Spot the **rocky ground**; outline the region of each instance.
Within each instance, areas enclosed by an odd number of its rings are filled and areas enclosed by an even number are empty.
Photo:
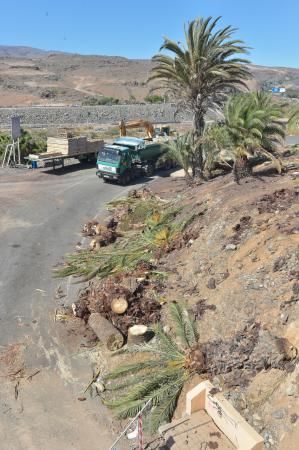
[[[298,383],[299,377],[297,361],[299,314],[299,209],[298,156],[283,159],[289,170],[282,175],[277,175],[269,164],[260,167],[252,178],[244,180],[240,185],[236,185],[229,174],[204,183],[187,185],[184,179],[162,178],[151,183],[152,192],[167,200],[172,200],[181,209],[180,216],[188,219],[193,213],[193,220],[184,235],[184,239],[159,255],[158,270],[167,274],[166,281],[155,290],[154,298],[162,308],[152,321],[160,317],[164,325],[169,323],[167,306],[171,301],[184,302],[197,319],[201,343],[207,345],[211,342],[219,342],[219,348],[224,349],[225,343],[234,338],[235,347],[231,347],[232,355],[238,345],[238,336],[246,330],[258,330],[258,345],[254,351],[263,361],[262,367],[250,366],[250,372],[242,363],[238,369],[238,355],[234,370],[228,374],[216,372],[208,374],[215,386],[220,389],[253,427],[265,438],[265,448],[296,450],[298,439]],[[98,306],[87,294],[89,312],[99,312],[113,322],[113,317]],[[280,349],[287,342],[291,360],[283,366],[279,359]],[[108,356],[97,364],[106,370],[112,363]],[[183,410],[183,394],[175,415],[179,418]],[[277,337],[277,348],[271,349],[270,335]],[[134,316],[135,323],[143,319],[131,311],[126,317]],[[115,324],[126,334],[126,323]],[[77,319],[71,319],[67,324],[71,331]],[[146,290],[145,298],[152,298],[153,292]],[[105,286],[100,285],[106,301]],[[129,288],[127,298],[130,303]],[[145,294],[140,294],[141,301]]]

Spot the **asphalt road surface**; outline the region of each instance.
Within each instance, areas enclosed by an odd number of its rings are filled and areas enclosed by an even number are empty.
[[[287,144],[290,145],[298,145],[299,143],[299,136],[292,135],[294,136],[287,136],[286,141]]]
[[[54,294],[60,282],[52,277],[52,267],[61,261],[64,254],[73,250],[77,242],[81,240],[80,228],[88,219],[105,212],[105,203],[113,198],[126,194],[132,188],[104,183],[95,176],[95,168],[75,165],[55,173],[17,169],[0,170],[0,448],[4,450],[62,450],[77,449],[100,450],[108,449],[115,435],[111,429],[111,423],[99,401],[88,399],[82,402],[77,399],[91,379],[91,367],[84,354],[78,354],[78,346],[82,337],[65,335],[65,325],[53,321],[54,310],[57,305]],[[68,283],[62,289],[76,289]]]

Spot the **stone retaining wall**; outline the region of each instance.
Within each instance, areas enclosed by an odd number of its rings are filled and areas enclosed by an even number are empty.
[[[95,106],[93,107],[86,106],[58,107],[31,107],[9,108],[0,108],[0,128],[6,128],[10,126],[11,117],[15,115],[20,115],[22,126],[35,127],[64,126],[69,126],[78,125],[118,123],[122,119],[126,120],[137,119],[144,119],[152,121],[154,123],[165,123],[182,122],[191,120],[191,115],[187,113],[177,112],[177,107],[173,104],[167,104],[145,105],[138,104],[134,105]]]

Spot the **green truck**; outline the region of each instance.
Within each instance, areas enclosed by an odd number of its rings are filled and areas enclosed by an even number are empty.
[[[122,137],[114,140],[112,144],[105,144],[103,148],[99,151],[97,161],[97,170],[96,174],[105,181],[113,180],[125,185],[135,178],[143,174],[149,176],[153,175],[155,169],[158,166],[160,157],[167,152],[168,148],[167,143],[149,143],[143,139],[128,137]],[[171,168],[172,164],[171,160],[166,158],[163,162],[166,168]]]

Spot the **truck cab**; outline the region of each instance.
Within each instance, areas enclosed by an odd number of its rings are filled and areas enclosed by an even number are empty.
[[[98,152],[97,166],[97,170],[96,174],[105,181],[110,180],[116,180],[123,184],[127,184],[131,180],[141,174],[151,176],[154,172],[157,161],[162,154],[167,151],[168,147],[159,143],[149,143],[142,139],[131,137],[121,137],[114,140],[112,144],[107,144]]]
[[[126,182],[127,175],[124,175],[131,169],[132,163],[131,152],[128,147],[112,144],[110,145],[106,145],[99,151],[97,159],[97,170],[96,174],[105,181],[110,180],[121,180],[124,176]]]

